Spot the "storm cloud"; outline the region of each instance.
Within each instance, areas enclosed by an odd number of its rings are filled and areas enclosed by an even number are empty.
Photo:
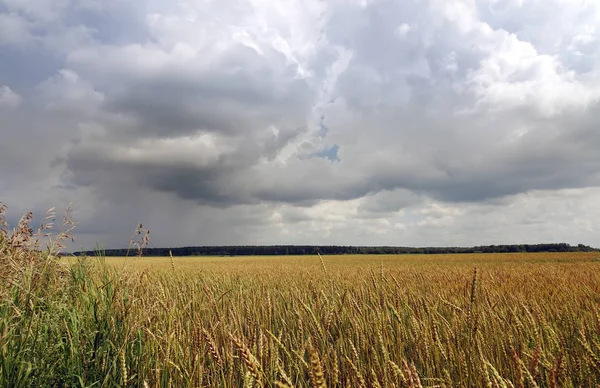
[[[131,228],[141,221],[153,231],[153,245],[239,244],[460,245],[565,241],[595,245],[600,191],[600,132],[599,5],[587,1],[435,0],[288,1],[276,3],[259,0],[220,2],[142,0],[134,3],[86,0],[0,0],[0,200],[9,205],[11,214],[74,203],[79,215],[80,247],[126,245]]]

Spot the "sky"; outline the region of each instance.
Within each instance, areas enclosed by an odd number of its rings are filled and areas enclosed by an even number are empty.
[[[579,0],[229,0],[225,1],[107,0],[0,0],[0,200],[8,206],[8,218],[12,225],[29,209],[40,219],[49,207],[64,208],[72,201],[77,223],[75,248],[126,247],[138,222],[151,231],[151,246],[312,244],[332,245],[460,246],[554,242],[600,246],[600,2]]]

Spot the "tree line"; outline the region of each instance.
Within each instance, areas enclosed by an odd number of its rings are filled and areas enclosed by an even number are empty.
[[[167,248],[146,248],[142,251],[144,256],[169,256],[170,252],[175,256],[249,256],[258,255],[262,256],[273,255],[281,256],[286,255],[315,255],[319,253],[329,255],[360,254],[452,254],[479,253],[506,253],[529,252],[588,252],[597,251],[597,249],[581,244],[575,246],[565,243],[553,243],[549,244],[492,245],[469,247],[406,247],[384,246],[326,246],[292,245],[257,246],[248,245],[242,246],[198,246]],[[84,255],[91,256],[99,254],[107,256],[133,256],[137,254],[137,249],[107,249],[100,251],[87,251],[73,252],[79,256]]]

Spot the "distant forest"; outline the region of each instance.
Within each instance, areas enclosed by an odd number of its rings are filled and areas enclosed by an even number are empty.
[[[311,246],[289,245],[265,246],[200,246],[169,248],[146,248],[142,251],[144,256],[169,256],[169,251],[175,256],[219,256],[286,255],[316,255],[317,253],[329,255],[358,254],[433,254],[474,253],[505,253],[528,252],[590,252],[597,251],[597,249],[581,244],[574,246],[564,243],[556,243],[552,244],[493,245],[470,247],[404,247],[382,246]],[[75,252],[74,255],[82,255],[93,256],[100,253],[106,256],[119,256],[136,255],[138,251],[134,248],[129,249],[107,249],[100,252],[90,251]]]

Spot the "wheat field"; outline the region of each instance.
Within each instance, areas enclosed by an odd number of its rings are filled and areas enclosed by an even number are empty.
[[[368,256],[189,258],[109,258],[105,260],[121,278],[114,292],[120,296],[116,309],[126,327],[122,337],[123,375],[127,371],[129,385],[171,386],[416,387],[475,387],[596,386],[600,380],[600,274],[597,253],[574,254],[542,253],[536,254],[439,255],[433,256]]]
[[[600,264],[598,253],[479,254],[459,255],[228,257],[118,257],[57,258],[50,252],[38,252],[18,246],[0,235],[0,299],[0,386],[159,387],[597,387],[600,381]]]

